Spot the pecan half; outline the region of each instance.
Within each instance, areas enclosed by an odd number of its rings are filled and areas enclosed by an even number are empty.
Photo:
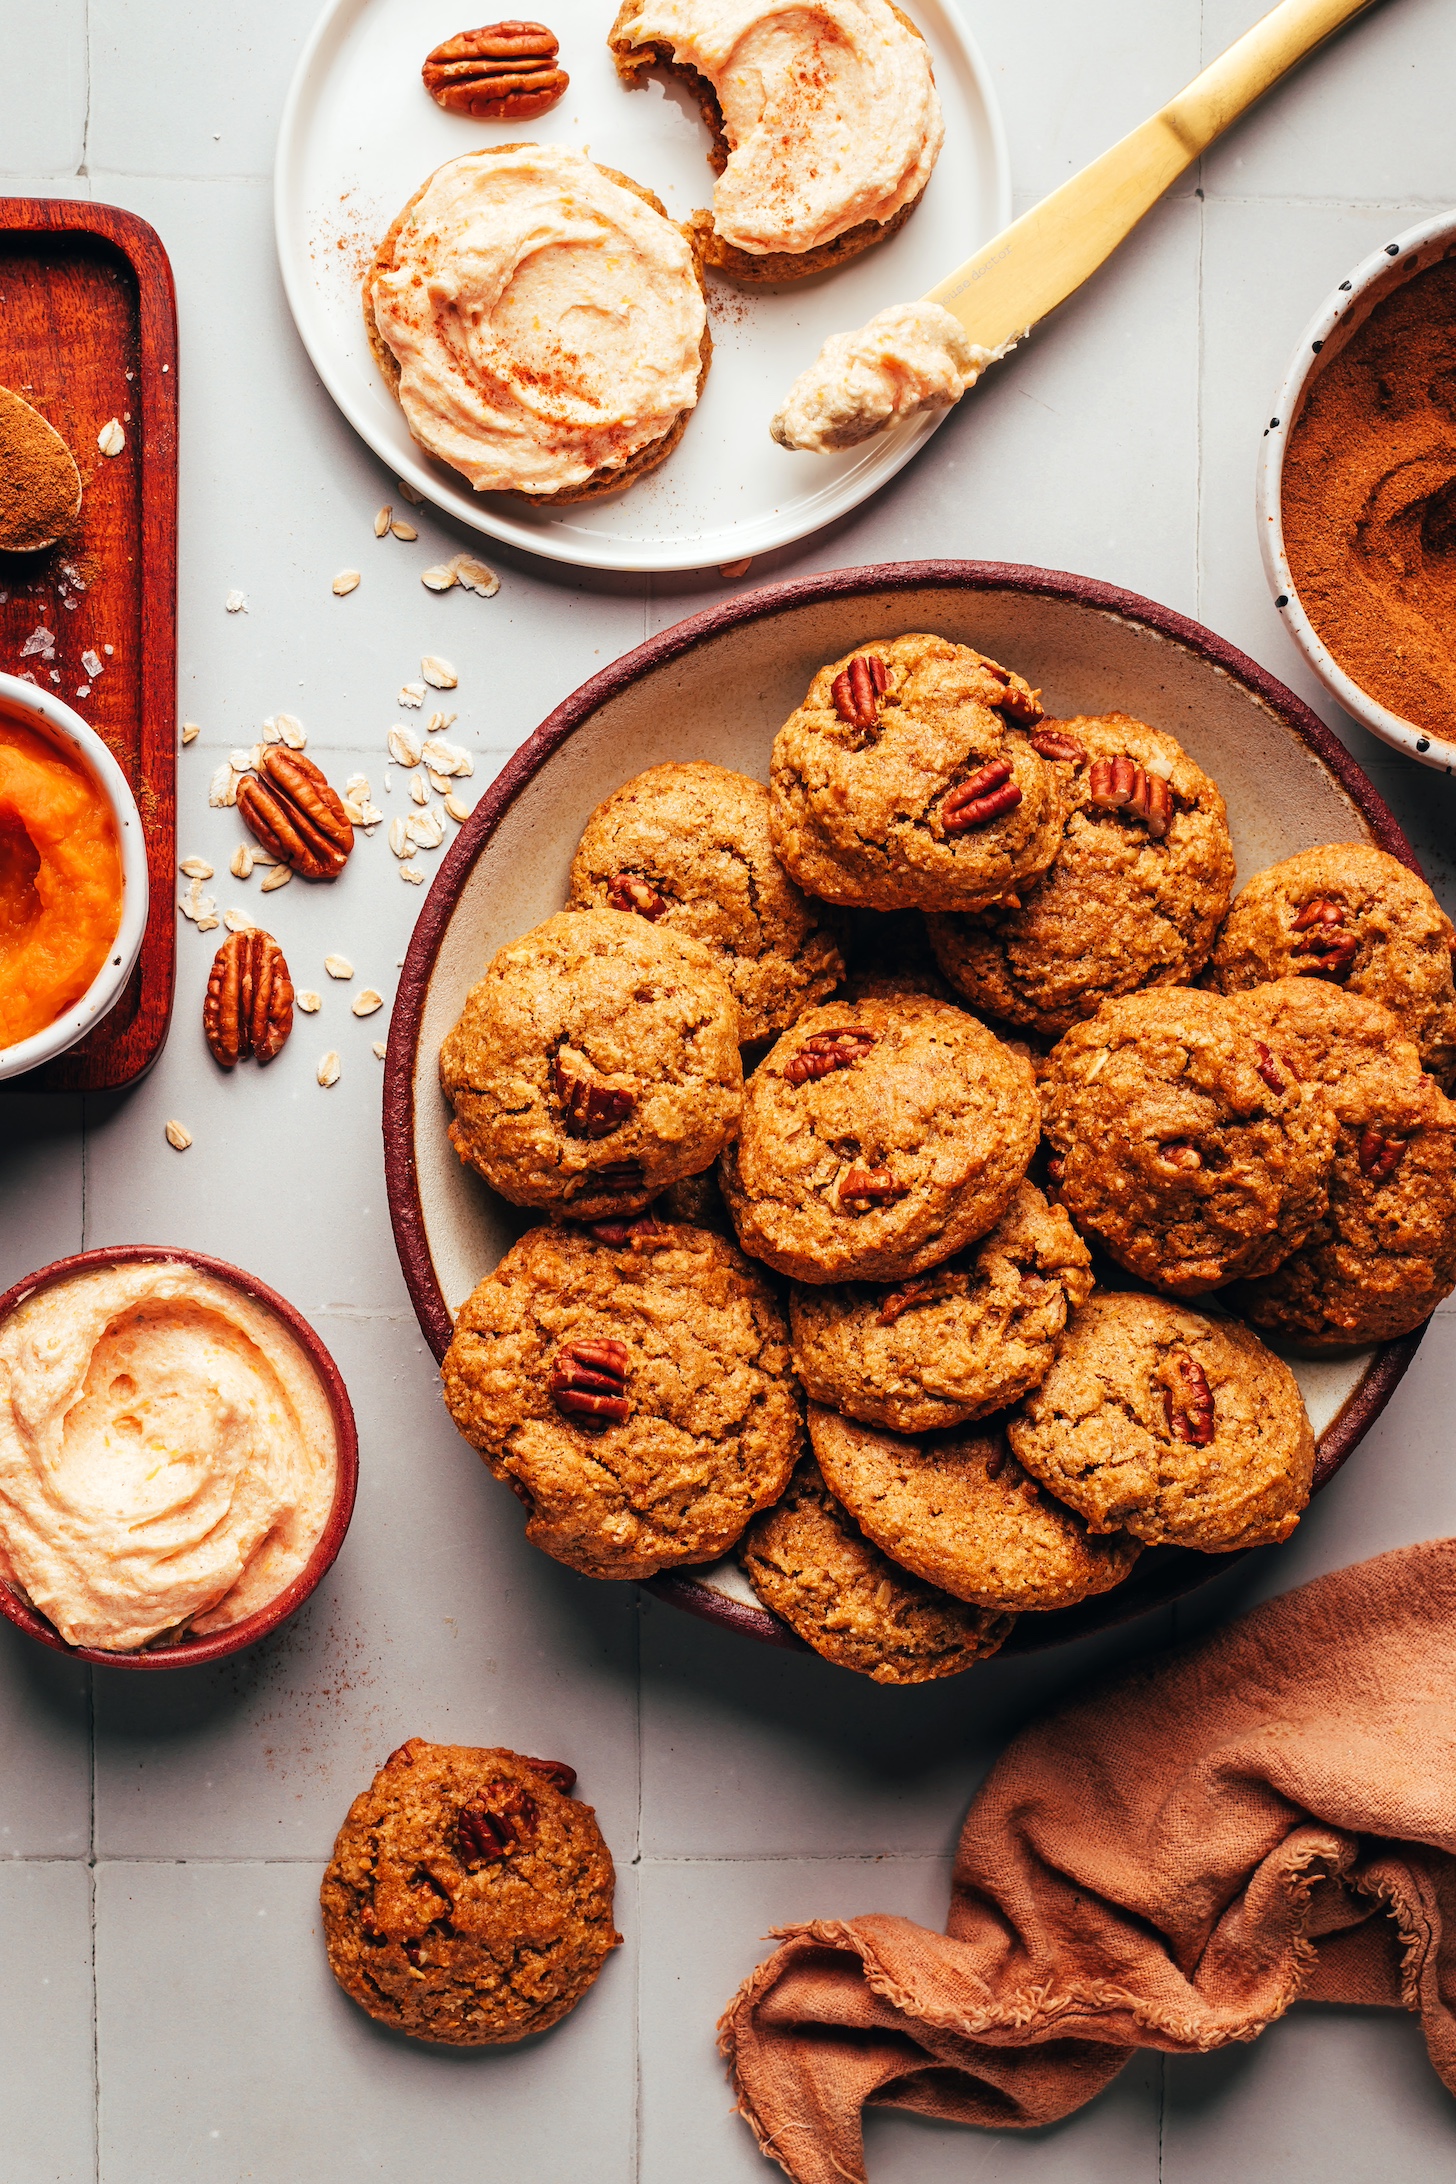
[[[1171,1166],[1190,1173],[1203,1168],[1203,1157],[1198,1147],[1188,1137],[1163,1141],[1159,1149],[1162,1159]]]
[[[576,1771],[566,1763],[523,1756],[522,1763],[544,1776],[562,1795],[569,1795],[574,1788],[577,1778]]]
[[[640,915],[654,923],[666,912],[667,903],[664,897],[644,879],[637,875],[623,872],[615,875],[609,883],[608,905],[616,910]]]
[[[223,1068],[229,1069],[252,1056],[262,1065],[279,1054],[292,1029],[294,990],[282,950],[271,935],[256,928],[231,934],[217,951],[209,976],[203,1008],[203,1030],[212,1055]]]
[[[559,101],[570,83],[567,74],[554,64],[559,49],[557,37],[541,23],[509,20],[463,32],[434,48],[422,66],[423,85],[440,107],[478,119],[527,120],[545,113]]]
[[[1286,1087],[1286,1081],[1278,1066],[1274,1054],[1267,1044],[1261,1040],[1256,1040],[1255,1045],[1258,1058],[1256,1065],[1257,1074],[1274,1093],[1281,1093]]]
[[[1380,1182],[1389,1178],[1399,1165],[1407,1148],[1407,1141],[1385,1135],[1372,1127],[1367,1126],[1361,1132],[1357,1148],[1358,1164],[1361,1174]]]
[[[1084,763],[1088,755],[1084,746],[1068,733],[1054,727],[1045,727],[1031,734],[1029,740],[1032,748],[1045,759],[1076,764]]]
[[[1149,773],[1126,755],[1095,760],[1088,776],[1088,801],[1095,807],[1105,809],[1129,809],[1144,822],[1151,836],[1159,840],[1167,834],[1173,816],[1174,798],[1168,782],[1158,775]]]
[[[784,1078],[787,1083],[798,1085],[850,1067],[876,1044],[876,1034],[866,1029],[846,1028],[813,1034],[801,1049],[785,1065]]]
[[[1204,1369],[1190,1354],[1182,1353],[1167,1362],[1175,1378],[1175,1387],[1163,1387],[1163,1401],[1168,1430],[1174,1438],[1192,1446],[1205,1447],[1213,1441],[1215,1433],[1215,1404]]]
[[[636,1101],[631,1093],[606,1087],[595,1081],[576,1076],[558,1053],[553,1064],[553,1086],[562,1105],[565,1130],[574,1138],[599,1139],[610,1134],[631,1117]]]
[[[340,799],[319,767],[305,756],[282,745],[266,747],[260,755],[258,774],[243,775],[236,792],[237,810],[261,846],[301,877],[320,880],[338,877],[354,845],[354,831]]]
[[[613,1247],[627,1247],[638,1255],[667,1247],[671,1240],[671,1231],[650,1213],[632,1218],[602,1220],[586,1224],[587,1232],[599,1241]]]
[[[984,764],[942,800],[941,821],[945,834],[956,833],[984,826],[1022,802],[1022,790],[1011,780],[1012,766],[1008,760],[995,760]]]
[[[641,1188],[645,1180],[645,1171],[641,1160],[629,1159],[603,1165],[590,1171],[586,1183],[586,1188],[610,1192],[631,1192]]]
[[[951,1293],[951,1284],[944,1278],[947,1270],[943,1269],[934,1274],[910,1279],[890,1291],[883,1297],[876,1316],[880,1325],[892,1325],[906,1312],[936,1301]]]
[[[869,1205],[880,1205],[892,1202],[908,1194],[908,1186],[898,1185],[888,1167],[868,1168],[858,1164],[851,1167],[839,1185],[840,1200]]]
[[[1169,783],[1162,777],[1140,767],[1136,769],[1133,794],[1127,807],[1142,818],[1150,835],[1156,840],[1166,836],[1173,817],[1173,799]]]
[[[474,1800],[459,1810],[456,1819],[457,1846],[463,1863],[469,1866],[505,1859],[513,1855],[534,1831],[538,1812],[536,1802],[520,1784],[500,1779],[488,1784]]]
[[[611,1337],[564,1344],[558,1352],[548,1382],[548,1391],[558,1412],[572,1420],[600,1425],[625,1423],[631,1408],[626,1389],[629,1354],[626,1344]]]
[[[831,697],[836,710],[847,725],[862,732],[871,731],[877,724],[880,698],[888,687],[889,673],[886,662],[877,655],[856,655],[831,685]]]
[[[1332,898],[1316,897],[1304,905],[1294,921],[1293,930],[1304,936],[1294,945],[1293,956],[1305,959],[1291,964],[1292,974],[1314,976],[1341,982],[1348,976],[1358,952],[1358,936],[1348,930],[1346,905]]]

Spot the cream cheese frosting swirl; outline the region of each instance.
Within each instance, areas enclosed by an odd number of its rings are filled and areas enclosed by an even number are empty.
[[[886,0],[798,0],[777,7],[760,0],[643,0],[639,11],[618,18],[634,45],[670,46],[674,59],[708,80],[717,96],[730,153],[713,195],[714,228],[720,238],[748,253],[807,252],[867,221],[887,222],[922,193],[943,143],[944,123],[927,45]]]
[[[0,1580],[22,1593],[70,1643],[112,1650],[136,1649],[165,1633],[197,1634],[230,1627],[274,1600],[305,1567],[328,1519],[337,1476],[337,1443],[328,1399],[308,1358],[276,1315],[186,1263],[160,1259],[110,1267],[62,1280],[26,1300],[0,1326]]]
[[[415,439],[483,490],[553,495],[583,484],[604,468],[619,468],[670,431],[698,399],[706,309],[692,250],[664,213],[575,151],[524,143],[463,155],[440,168],[405,209],[364,288],[375,328],[399,367],[398,396]]]

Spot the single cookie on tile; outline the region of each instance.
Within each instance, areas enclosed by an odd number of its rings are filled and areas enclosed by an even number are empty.
[[[825,1659],[882,1683],[914,1684],[959,1673],[999,1650],[1014,1624],[1013,1616],[973,1606],[916,1579],[870,1543],[828,1489],[816,1464],[807,1458],[797,1467],[782,1501],[753,1520],[739,1545],[738,1556],[758,1598]]]
[[[459,1157],[512,1203],[587,1221],[640,1210],[668,1184],[709,1167],[738,1126],[743,1091],[737,1006],[712,953],[695,940],[606,909],[559,913],[496,954],[441,1047],[440,1081],[456,1112],[449,1135]]]
[[[706,1231],[648,1220],[599,1224],[595,1232],[544,1226],[522,1236],[463,1305],[441,1371],[446,1404],[458,1429],[527,1506],[527,1537],[555,1558],[591,1577],[638,1579],[679,1564],[711,1561],[729,1550],[755,1512],[777,1500],[802,1449],[803,1426],[783,1315],[769,1285],[730,1242]]]
[[[844,972],[840,952],[822,905],[812,902],[793,884],[773,853],[769,828],[769,794],[763,784],[714,764],[696,762],[660,765],[631,779],[599,805],[584,830],[569,876],[568,908],[611,908],[645,918],[661,929],[694,939],[710,949],[740,1008],[740,1039],[745,1043],[774,1035],[835,988]]]
[[[1342,843],[1305,850],[1256,874],[1238,894],[1218,935],[1210,966],[1211,982],[1228,994],[1293,977],[1314,979],[1383,1004],[1418,1048],[1423,1064],[1449,1094],[1456,1079],[1456,1001],[1452,965],[1456,931],[1420,874],[1370,844]]]
[[[776,739],[771,762],[772,836],[778,857],[801,888],[832,903],[875,909],[973,910],[1015,892],[1043,874],[1057,850],[1064,813],[1058,773],[1011,724],[1038,721],[1040,702],[1022,679],[967,647],[931,635],[909,634],[864,646],[822,668]]]
[[[1212,1554],[1277,1543],[1291,1535],[1309,1498],[1315,1454],[1314,1437],[1294,1375],[1250,1330],[1235,1320],[1209,1317],[1146,1294],[1098,1294],[1073,1312],[1050,1372],[1007,1424],[1011,1446],[1027,1472],[1084,1518],[1092,1534],[1130,1534],[1147,1545],[1177,1545]]]
[[[1300,1245],[1325,1210],[1334,1149],[1335,1117],[1319,1085],[1303,1082],[1245,1012],[1244,1001],[1188,989],[1154,989],[1105,1003],[1094,1019],[1066,1034],[1042,1066],[1042,1121],[1053,1151],[1047,1172],[1074,1223],[1128,1270],[1173,1295],[1193,1296],[1236,1278],[1269,1272]]]
[[[1092,1292],[1091,1256],[1062,1208],[1050,1206],[1035,1185],[1023,1180],[996,1226],[979,1242],[936,1270],[887,1288],[867,1285],[794,1286],[789,1299],[795,1369],[810,1398],[844,1414],[906,1434],[947,1429],[1006,1407],[1043,1379],[1070,1308]]]
[[[414,1737],[396,1751],[352,1804],[337,1838],[320,1893],[328,1963],[340,1985],[370,2016],[419,2040],[469,2046],[512,2043],[550,2028],[576,2005],[621,1939],[613,1925],[614,1866],[591,1807],[570,1796],[575,1772],[563,1763],[525,1758],[508,1749],[439,1745]]]
[[[1239,1286],[1230,1299],[1256,1326],[1304,1351],[1318,1352],[1395,1339],[1417,1329],[1456,1285],[1456,1107],[1421,1069],[1419,1053],[1381,1003],[1322,982],[1301,978],[1270,983],[1240,997],[1245,1010],[1305,1081],[1321,1087],[1339,1123],[1327,1210],[1300,1247],[1269,1276]]]
[[[1141,1549],[1127,1533],[1093,1538],[1081,1517],[1045,1492],[1020,1466],[999,1426],[912,1439],[842,1417],[813,1403],[808,1412],[811,1443],[826,1484],[874,1545],[926,1582],[982,1607],[1010,1613],[1056,1609],[1111,1589],[1127,1575]]]
[[[989,1230],[1005,1210],[1030,1161],[1038,1135],[1032,1066],[964,1012],[921,996],[812,1009],[781,1038],[747,1082],[741,1139],[720,1162],[724,1194],[744,1250],[797,1281],[896,1280],[937,1265]]]
[[[938,916],[929,920],[932,943],[945,976],[973,1005],[1001,1019],[1055,1038],[1092,1014],[1102,1001],[1150,986],[1186,983],[1203,967],[1233,889],[1234,861],[1224,801],[1218,789],[1172,737],[1126,715],[1044,722],[1030,740],[1062,777],[1066,820],[1054,862],[1043,878],[1020,890],[1021,902],[996,905],[974,916]]]

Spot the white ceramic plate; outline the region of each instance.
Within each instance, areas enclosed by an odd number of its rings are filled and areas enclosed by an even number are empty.
[[[369,351],[361,317],[360,281],[392,219],[427,176],[448,159],[484,145],[529,139],[578,149],[651,187],[677,220],[712,201],[707,129],[683,86],[661,80],[632,93],[620,84],[606,46],[613,0],[556,0],[548,12],[571,84],[560,106],[534,123],[478,123],[440,111],[422,89],[419,70],[427,51],[462,27],[458,0],[331,0],[303,53],[284,112],[275,167],[276,236],[284,285],[299,333],[330,395],[373,451],[431,501],[480,530],[544,556],[587,566],[636,571],[693,569],[742,558],[794,541],[853,508],[901,469],[943,418],[939,412],[838,456],[791,455],[768,438],[769,416],[829,334],[858,327],[882,307],[921,295],[1011,220],[1009,166],[990,74],[950,0],[915,0],[915,20],[932,48],[948,140],[921,204],[898,235],[837,273],[758,293],[710,278],[714,357],[702,399],[676,451],[644,482],[599,502],[540,510],[511,495],[481,495],[415,445]]]

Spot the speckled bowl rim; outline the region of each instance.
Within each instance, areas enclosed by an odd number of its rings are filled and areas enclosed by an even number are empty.
[[[1408,228],[1364,259],[1323,303],[1302,334],[1276,396],[1263,437],[1257,475],[1256,498],[1260,553],[1274,602],[1301,653],[1330,696],[1374,735],[1422,764],[1449,773],[1456,771],[1456,742],[1433,735],[1382,705],[1343,670],[1318,634],[1299,597],[1286,557],[1282,520],[1282,474],[1289,440],[1312,382],[1349,341],[1377,305],[1416,274],[1456,253],[1456,211],[1445,211]]]
[[[281,1593],[252,1615],[222,1631],[161,1648],[125,1652],[70,1645],[41,1614],[0,1582],[0,1614],[35,1640],[74,1659],[111,1668],[156,1671],[199,1666],[238,1652],[266,1636],[301,1608],[333,1564],[350,1525],[358,1485],[358,1442],[355,1418],[344,1378],[326,1345],[297,1308],[255,1276],[228,1263],[183,1247],[131,1245],[99,1248],[53,1262],[20,1281],[0,1297],[0,1325],[29,1298],[67,1279],[119,1265],[168,1262],[184,1264],[230,1287],[274,1314],[300,1345],[323,1386],[334,1422],[337,1451],[335,1490],[329,1516],[307,1565]]]
[[[1247,690],[1317,756],[1360,810],[1376,843],[1415,872],[1421,870],[1401,827],[1359,764],[1303,701],[1249,657],[1201,625],[1136,593],[1081,575],[1014,564],[956,560],[921,560],[840,569],[764,587],[684,619],[626,653],[567,697],[512,755],[463,824],[422,905],[397,985],[386,1058],[382,1121],[386,1186],[397,1253],[416,1317],[434,1356],[443,1359],[454,1323],[436,1277],[425,1227],[414,1148],[415,1057],[431,975],[445,934],[471,870],[517,796],[588,717],[631,683],[729,630],[825,601],[942,588],[1055,598],[1114,615],[1187,647]],[[1123,1584],[1078,1606],[1019,1618],[1004,1653],[1038,1651],[1126,1622],[1193,1589],[1238,1558],[1170,1548],[1147,1550]],[[1425,1328],[1380,1347],[1362,1381],[1319,1439],[1313,1491],[1334,1475],[1384,1408],[1415,1354]],[[648,1579],[646,1588],[671,1605],[762,1642],[801,1651],[805,1644],[777,1617],[705,1586],[687,1570]]]

